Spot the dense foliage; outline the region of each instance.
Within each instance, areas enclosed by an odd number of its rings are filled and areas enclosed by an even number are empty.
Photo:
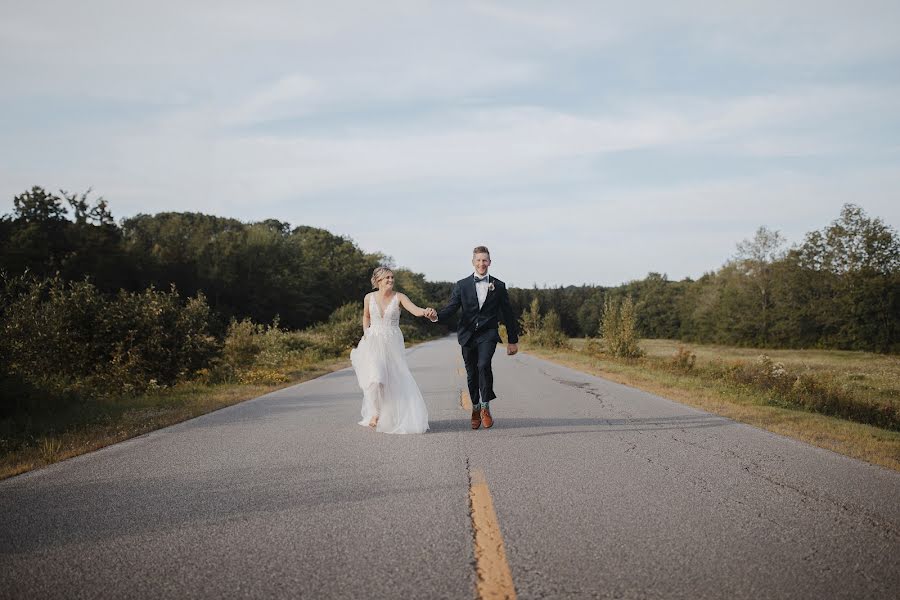
[[[718,270],[704,275],[697,280],[669,281],[665,275],[650,273],[646,278],[611,288],[592,286],[574,286],[546,289],[510,289],[510,296],[517,307],[529,306],[536,297],[544,309],[555,311],[566,334],[573,337],[598,337],[605,300],[631,298],[635,306],[637,329],[640,337],[678,339],[697,342],[747,346],[797,348],[828,348],[900,353],[900,236],[880,219],[868,217],[860,207],[847,204],[837,220],[821,230],[810,232],[802,242],[787,249],[781,234],[761,227],[753,238],[738,244],[736,255]]]
[[[34,385],[50,392],[88,388],[100,394],[117,391],[142,391],[149,385],[171,385],[206,365],[215,352],[216,342],[209,332],[210,312],[202,293],[183,301],[176,291],[161,292],[151,287],[141,292],[120,291],[114,295],[103,295],[91,283],[84,281],[67,282],[58,277],[40,279],[30,276],[5,279],[1,290],[3,313],[0,353],[7,357],[10,370]]]
[[[58,275],[68,281],[88,276],[101,291],[112,292],[122,289],[138,292],[152,285],[163,290],[174,284],[179,291],[190,296],[203,291],[212,310],[227,322],[232,317],[268,323],[278,314],[283,326],[294,329],[327,319],[332,309],[352,299],[358,299],[367,292],[370,273],[385,257],[365,254],[351,241],[320,229],[303,226],[294,228],[275,220],[245,224],[237,220],[196,213],[163,213],[131,217],[116,226],[102,198],[90,207],[85,194],[80,199],[63,193],[63,199],[37,187],[14,198],[15,212],[0,222],[0,269],[12,274]],[[74,219],[67,218],[68,209],[73,210]]]
[[[116,224],[103,198],[91,203],[87,193],[79,196],[61,192],[60,196],[36,186],[14,198],[14,212],[0,219],[0,440],[23,426],[40,430],[40,420],[57,410],[76,411],[87,402],[114,402],[117,396],[142,393],[188,381],[272,384],[289,380],[289,373],[327,357],[344,355],[361,337],[361,299],[370,289],[369,280],[373,267],[388,261],[383,255],[363,253],[352,241],[313,227],[296,227],[274,220],[252,223],[196,213],[165,213],[135,216]],[[427,283],[423,275],[396,269],[397,286],[421,306],[434,305],[449,295],[450,284]],[[421,339],[443,331],[420,320],[406,318],[402,326],[407,339]]]

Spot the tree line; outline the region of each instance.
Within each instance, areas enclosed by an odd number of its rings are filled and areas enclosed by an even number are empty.
[[[365,254],[350,240],[315,227],[293,226],[273,219],[252,223],[198,213],[176,213],[140,214],[116,224],[103,198],[91,204],[86,195],[55,195],[37,186],[14,198],[14,212],[0,219],[0,269],[9,274],[30,273],[38,277],[58,275],[66,281],[88,278],[101,291],[112,294],[119,290],[140,291],[152,286],[164,290],[173,285],[184,295],[192,296],[202,291],[214,313],[226,323],[233,317],[269,323],[278,315],[283,326],[295,330],[326,319],[337,306],[362,297],[369,290],[368,279],[373,268],[386,259],[380,254]]]
[[[720,268],[693,279],[670,281],[665,274],[651,272],[644,278],[613,287],[577,286],[509,290],[513,304],[527,308],[537,298],[542,312],[555,314],[564,333],[572,337],[600,337],[605,301],[621,302],[627,297],[633,300],[637,331],[641,337],[676,339],[692,342],[775,348],[815,348],[861,350],[888,353],[900,353],[900,235],[880,218],[868,216],[861,207],[846,203],[837,218],[825,227],[807,233],[802,242],[789,246],[780,233],[761,226],[752,238],[737,244],[735,254]]]
[[[368,278],[373,268],[390,260],[379,253],[364,253],[349,239],[315,227],[297,226],[273,219],[251,223],[199,213],[140,214],[116,223],[105,200],[89,201],[89,194],[50,193],[37,186],[15,197],[13,213],[0,218],[0,271],[8,275],[57,276],[66,281],[88,280],[102,292],[167,290],[172,286],[188,298],[202,292],[214,316],[214,329],[221,332],[232,317],[270,324],[277,315],[283,328],[301,329],[326,320],[339,305],[359,300],[369,289]],[[509,295],[519,315],[537,298],[543,312],[554,311],[565,334],[574,337],[596,337],[600,332],[604,302],[629,297],[634,301],[638,333],[644,337],[764,347],[812,347],[897,352],[900,348],[900,242],[897,232],[879,218],[869,217],[861,207],[847,203],[836,220],[789,248],[781,233],[761,227],[753,238],[737,244],[735,255],[721,267],[694,280],[670,281],[665,274],[650,272],[645,278],[614,286],[570,286],[540,289],[512,288]],[[449,295],[451,282],[428,282],[423,275],[405,272],[397,278],[414,301],[440,305]]]
[[[105,200],[61,191],[59,196],[36,186],[14,198],[14,213],[0,217],[0,270],[8,276],[28,273],[36,277],[57,276],[70,282],[87,279],[103,293],[175,288],[186,298],[202,293],[211,308],[213,332],[221,333],[232,318],[269,324],[278,316],[281,327],[300,330],[327,319],[338,306],[359,300],[369,289],[368,278],[374,266],[391,262],[387,256],[361,251],[352,240],[315,227],[297,226],[273,219],[250,223],[206,214],[169,212],[137,215],[116,223]],[[523,314],[537,297],[543,313],[554,311],[563,332],[572,337],[598,337],[606,300],[633,300],[638,332],[643,337],[761,347],[809,347],[896,352],[900,349],[900,238],[893,228],[856,205],[846,204],[833,222],[806,235],[802,242],[789,247],[781,234],[761,226],[753,238],[737,244],[736,252],[723,266],[696,279],[669,280],[665,274],[650,272],[645,278],[614,286],[569,286],[553,288],[511,288],[509,294],[518,314]],[[423,275],[400,270],[398,282],[416,303],[442,304],[449,295],[451,282],[428,282]]]

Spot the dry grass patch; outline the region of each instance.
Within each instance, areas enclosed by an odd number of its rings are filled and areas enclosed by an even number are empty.
[[[690,373],[680,373],[662,368],[663,363],[674,355],[680,343],[667,340],[644,340],[641,344],[647,354],[646,359],[627,361],[591,356],[579,351],[584,345],[584,340],[572,340],[573,350],[549,350],[526,345],[523,349],[537,356],[623,384],[638,388],[679,402],[875,464],[900,471],[900,432],[848,421],[844,419],[779,405],[772,405],[770,396],[760,391],[719,382],[712,382]],[[711,346],[686,345],[695,354],[698,367],[719,360],[753,360],[763,352],[776,360],[797,369],[807,369],[839,380],[850,389],[874,401],[893,404],[898,402],[898,387],[900,380],[900,358],[858,352],[767,350]]]

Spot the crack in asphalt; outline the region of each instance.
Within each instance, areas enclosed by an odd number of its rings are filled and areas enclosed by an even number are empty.
[[[723,451],[711,448],[700,443],[691,441],[672,435],[671,439],[678,443],[706,451],[708,453],[722,457],[727,460],[737,460],[742,470],[752,477],[762,479],[781,489],[790,491],[800,496],[802,502],[810,500],[822,503],[844,512],[864,518],[869,524],[890,534],[896,538],[900,537],[900,533],[895,524],[886,521],[862,506],[841,500],[827,494],[819,493],[813,491],[774,477],[765,473],[760,463],[741,455],[729,449]]]

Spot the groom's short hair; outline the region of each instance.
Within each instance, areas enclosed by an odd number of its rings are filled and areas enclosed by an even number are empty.
[[[485,246],[476,246],[473,250],[473,257],[478,254],[482,253],[487,254],[490,258],[490,253],[487,247]]]

